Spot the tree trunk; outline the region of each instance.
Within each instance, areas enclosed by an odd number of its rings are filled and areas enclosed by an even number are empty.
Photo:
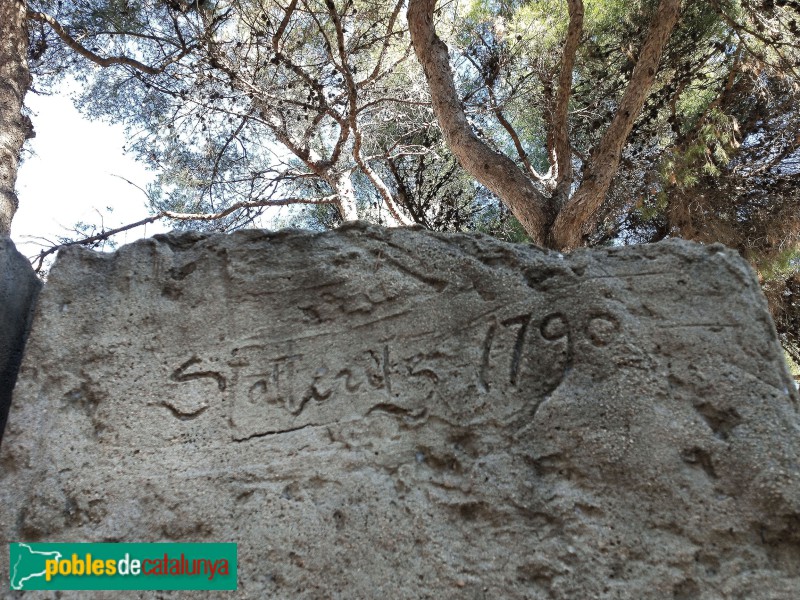
[[[436,0],[410,0],[407,15],[412,42],[417,57],[423,68],[430,92],[434,112],[440,125],[446,143],[465,170],[502,199],[535,242],[539,244],[545,244],[547,230],[551,220],[547,200],[528,177],[506,156],[493,150],[473,133],[456,91],[446,45],[436,34],[433,23],[433,14]]]
[[[570,19],[566,38],[563,49],[554,109],[552,114],[550,154],[555,176],[554,195],[555,200],[554,205],[556,210],[561,210],[568,198],[574,178],[572,162],[572,153],[569,135],[568,109],[572,90],[573,75],[576,56],[583,32],[584,5],[582,0],[567,0]]]
[[[568,137],[568,108],[575,55],[580,42],[584,12],[582,0],[569,0],[570,24],[565,44],[549,142],[556,180],[555,190],[551,197],[545,196],[510,158],[493,150],[473,133],[455,88],[447,47],[436,34],[433,22],[436,0],[410,0],[407,15],[412,44],[426,76],[434,111],[447,144],[464,168],[482,184],[500,197],[536,243],[558,249],[570,250],[580,245],[617,172],[622,151],[632,128],[653,85],[662,53],[680,16],[681,0],[661,0],[656,14],[628,85],[612,122],[594,150],[584,170],[582,183],[572,198],[566,199],[572,184],[570,145]]]
[[[341,216],[344,221],[353,221],[358,220],[358,214],[354,188],[350,177],[351,171],[347,170],[339,173],[331,173],[328,177],[328,183],[334,188],[334,192],[339,196],[335,204],[339,211]]]
[[[18,201],[15,189],[20,152],[26,139],[33,136],[33,130],[29,119],[22,112],[24,96],[31,82],[27,61],[28,38],[27,34],[26,5],[23,0],[0,0],[0,237],[9,237],[11,222],[18,206]]]

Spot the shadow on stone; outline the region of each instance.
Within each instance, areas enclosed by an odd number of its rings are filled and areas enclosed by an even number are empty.
[[[0,240],[0,444],[2,439],[26,339],[36,298],[42,285],[35,275],[28,261],[18,252],[10,239],[4,238]]]

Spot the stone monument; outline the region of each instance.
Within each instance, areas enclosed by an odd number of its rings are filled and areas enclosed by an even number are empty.
[[[225,236],[190,233],[156,236],[105,255],[73,247],[60,253],[38,305],[0,456],[0,523],[4,541],[198,541],[238,543],[239,587],[228,598],[689,599],[800,598],[800,403],[754,274],[732,250],[677,241],[648,246],[577,251],[567,256],[476,235],[439,234],[412,229],[385,229],[358,223],[327,233],[244,231]],[[191,597],[185,591],[157,597]]]

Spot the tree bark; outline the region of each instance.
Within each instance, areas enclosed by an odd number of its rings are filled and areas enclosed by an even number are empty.
[[[551,245],[562,250],[569,250],[581,245],[583,235],[587,233],[593,216],[602,204],[618,168],[623,148],[655,80],[661,56],[680,15],[682,0],[661,0],[638,60],[611,124],[591,154],[589,164],[585,167],[581,185],[557,216],[553,226]]]
[[[481,183],[501,198],[536,243],[545,244],[549,222],[547,199],[509,157],[493,150],[475,135],[467,119],[455,88],[447,47],[437,35],[433,23],[433,16],[436,0],[410,0],[407,16],[412,42],[417,57],[423,68],[431,96],[433,108],[447,145],[464,168]]]
[[[27,59],[28,40],[25,2],[21,0],[1,0],[0,5],[0,237],[9,237],[12,219],[18,207],[18,199],[15,192],[15,187],[21,149],[26,139],[34,135],[30,120],[22,112],[24,97],[31,82]]]
[[[552,122],[552,138],[551,161],[555,168],[555,206],[558,211],[565,204],[573,181],[572,156],[571,145],[569,140],[568,111],[572,88],[573,73],[576,55],[583,31],[584,5],[582,0],[568,0],[568,7],[570,19],[563,50],[554,111]]]
[[[333,187],[337,197],[335,204],[341,216],[344,221],[353,221],[358,220],[358,214],[354,188],[350,177],[351,171],[347,170],[339,173],[330,173],[327,177],[328,184]]]

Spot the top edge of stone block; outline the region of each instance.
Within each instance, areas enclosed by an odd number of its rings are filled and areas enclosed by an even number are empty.
[[[214,245],[225,241],[273,242],[290,239],[304,238],[310,240],[319,238],[364,236],[380,239],[389,239],[395,236],[417,235],[431,239],[446,240],[459,240],[470,239],[497,246],[512,248],[518,251],[531,251],[540,256],[547,256],[560,260],[598,254],[613,256],[633,253],[648,256],[655,252],[664,252],[699,258],[712,254],[724,254],[743,264],[748,264],[736,251],[720,243],[707,244],[676,238],[669,238],[658,242],[623,246],[582,247],[570,252],[562,252],[546,248],[530,243],[519,243],[503,241],[481,232],[445,232],[431,231],[417,224],[400,227],[387,227],[363,221],[351,221],[331,230],[319,231],[296,228],[289,228],[277,230],[263,229],[245,229],[224,233],[175,230],[145,238],[121,246],[112,252],[102,252],[78,246],[69,246],[59,252],[57,261],[73,256],[92,257],[99,259],[111,259],[120,254],[140,248],[156,245],[169,247],[171,251],[178,253],[192,250],[201,245]]]

